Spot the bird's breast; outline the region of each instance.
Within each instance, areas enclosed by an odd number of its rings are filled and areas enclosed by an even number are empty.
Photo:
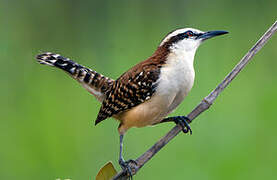
[[[177,107],[192,88],[194,80],[194,72],[193,65],[182,59],[168,59],[168,63],[162,67],[160,72],[160,76],[157,81],[157,87],[156,91],[152,97],[147,101],[133,108],[122,114],[118,118],[123,122],[121,128],[118,130],[124,132],[131,127],[141,127],[158,123]]]
[[[161,96],[173,95],[186,96],[193,86],[195,74],[193,66],[193,61],[187,60],[186,58],[177,56],[175,55],[170,55],[168,58],[167,62],[161,70],[160,78],[159,78],[158,82],[159,84],[157,89],[157,93],[160,93]]]

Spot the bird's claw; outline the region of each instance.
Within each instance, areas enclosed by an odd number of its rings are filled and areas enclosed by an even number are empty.
[[[184,116],[176,116],[175,118],[174,116],[174,121],[175,123],[180,125],[182,127],[182,131],[185,133],[186,133],[190,132],[188,133],[192,134],[192,131],[189,125],[188,120],[189,122],[191,121],[188,117]]]
[[[133,164],[138,165],[136,161],[132,159],[129,160],[125,162],[128,164],[133,163]]]
[[[129,165],[133,163],[133,164],[137,165],[137,162],[136,161],[131,159],[127,161],[125,161],[122,159],[119,160],[120,167],[121,165],[122,170],[126,170],[131,180],[132,178],[132,167]]]

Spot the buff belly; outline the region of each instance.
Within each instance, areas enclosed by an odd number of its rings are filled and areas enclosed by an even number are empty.
[[[183,90],[180,90],[173,93],[171,91],[169,94],[165,95],[154,95],[150,100],[143,103],[133,108],[114,117],[119,120],[120,120],[121,123],[119,129],[118,129],[120,134],[124,134],[129,128],[134,127],[142,127],[157,124],[176,108],[182,101],[186,95]]]
[[[120,124],[119,130],[120,134],[125,133],[129,128],[134,127],[142,127],[151,125],[155,124],[159,122],[165,117],[168,115],[168,111],[169,107],[172,103],[175,97],[174,95],[170,95],[172,96],[163,97],[159,96],[155,96],[148,101],[137,106],[123,113],[116,116],[115,118],[121,121],[121,126]]]

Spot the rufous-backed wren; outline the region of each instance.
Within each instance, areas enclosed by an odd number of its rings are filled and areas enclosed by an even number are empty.
[[[118,129],[120,136],[120,144],[119,163],[123,169],[127,169],[131,174],[128,163],[133,160],[125,161],[122,156],[123,137],[127,130],[132,127],[141,127],[158,124],[158,123],[172,121],[182,126],[184,132],[192,132],[187,122],[189,119],[185,116],[181,116],[169,118],[164,118],[170,113],[180,104],[191,89],[193,85],[195,76],[194,65],[194,57],[197,49],[202,42],[210,38],[227,33],[226,31],[209,31],[205,32],[191,28],[184,28],[172,31],[164,38],[152,56],[136,65],[121,75],[118,79],[114,80],[94,71],[58,54],[48,52],[41,54],[36,57],[39,63],[56,67],[63,70],[80,83],[83,87],[97,98],[102,104],[96,120],[95,125],[110,117],[117,119],[120,123]]]

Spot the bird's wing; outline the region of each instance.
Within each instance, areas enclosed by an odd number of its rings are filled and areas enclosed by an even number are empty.
[[[103,102],[97,117],[95,124],[97,124],[107,118],[127,110],[131,109],[131,108],[140,104],[150,99],[155,92],[158,82],[158,77],[159,79],[161,65],[153,64],[150,63],[141,67],[138,65],[134,67],[125,73],[118,79],[116,80],[107,97]]]
[[[92,94],[101,102],[106,98],[106,94],[112,86],[115,81],[107,77],[106,77],[99,73],[76,63],[68,58],[66,58],[58,54],[48,52],[46,53],[40,54],[36,56],[36,60],[37,59],[39,63],[44,64],[51,66],[53,66],[63,70],[76,80],[88,91]]]

